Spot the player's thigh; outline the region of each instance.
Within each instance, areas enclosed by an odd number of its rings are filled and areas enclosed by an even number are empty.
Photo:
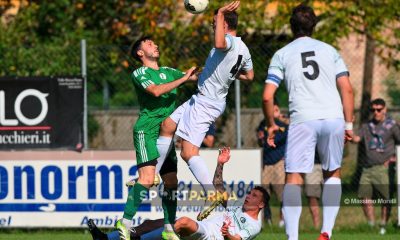
[[[150,161],[156,160],[159,156],[159,152],[158,152],[156,143],[158,137],[159,129],[135,129],[134,134],[133,132],[134,143],[134,147],[136,154],[137,165],[143,164]]]
[[[322,125],[318,134],[317,147],[319,157],[321,161],[322,169],[329,171],[335,170],[341,167],[342,160],[343,156],[344,142],[344,119],[325,119],[324,120],[320,120]]]
[[[223,112],[225,108],[225,102],[213,102],[210,100],[206,100],[205,97],[199,97],[195,95],[190,99],[188,106],[186,107],[182,117],[177,126],[176,135],[180,136],[183,139],[198,147],[200,147],[203,140],[210,126]]]
[[[178,124],[182,117],[186,109],[189,105],[191,99],[188,100],[182,104],[171,114],[169,118],[177,124]]]
[[[303,122],[305,123],[292,124],[289,126],[287,142],[287,146],[285,156],[285,171],[288,173],[310,173],[312,170],[314,164],[315,150],[317,139],[317,131],[316,127],[308,122]]]

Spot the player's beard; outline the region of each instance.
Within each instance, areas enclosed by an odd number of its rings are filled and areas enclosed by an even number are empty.
[[[160,55],[159,51],[158,54],[154,52],[148,55],[148,59],[152,60],[153,61],[158,61],[159,57],[160,59]]]

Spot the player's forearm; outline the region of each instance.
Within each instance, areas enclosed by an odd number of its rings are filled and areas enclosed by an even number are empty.
[[[218,163],[216,168],[215,171],[213,180],[213,184],[216,190],[222,193],[226,191],[225,190],[223,183],[223,164],[219,163]]]
[[[224,14],[219,12],[217,14],[216,28],[215,31],[215,38],[214,40],[215,48],[220,49],[226,49],[227,45],[225,38],[224,29]]]
[[[264,97],[263,102],[263,111],[266,122],[266,126],[268,127],[272,127],[270,126],[275,125],[275,121],[273,115],[273,99],[265,99]]]
[[[341,95],[343,107],[345,121],[349,123],[353,122],[354,102],[354,97],[353,90],[348,77],[344,76],[337,79],[338,84]]]
[[[353,122],[354,103],[354,98],[352,90],[348,91],[344,91],[342,94],[343,109],[344,113],[344,117],[346,122]]]
[[[168,83],[157,85],[153,85],[149,86],[146,90],[151,94],[156,97],[159,97],[164,94],[169,92],[178,87],[187,80],[187,77],[185,75],[184,77]]]
[[[254,74],[253,70],[251,70],[249,71],[244,72],[246,73],[242,73],[238,75],[238,79],[242,81],[252,81],[254,78]]]

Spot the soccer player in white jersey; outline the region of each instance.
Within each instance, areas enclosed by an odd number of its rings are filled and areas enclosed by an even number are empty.
[[[294,8],[290,21],[291,29],[296,39],[275,53],[268,68],[268,74],[263,94],[264,112],[266,116],[269,135],[268,142],[271,146],[275,146],[274,139],[275,134],[279,129],[273,119],[273,96],[281,81],[285,83],[289,96],[289,106],[290,122],[285,160],[286,182],[283,195],[283,212],[285,220],[286,232],[288,239],[297,240],[299,223],[301,212],[301,187],[304,173],[310,173],[313,167],[315,151],[317,147],[324,172],[324,187],[322,196],[323,210],[323,223],[321,233],[318,239],[330,239],[335,220],[339,209],[341,194],[340,170],[343,152],[344,142],[352,139],[353,134],[352,126],[354,102],[352,88],[349,79],[349,73],[339,53],[332,46],[312,38],[311,36],[317,21],[314,11],[311,7],[302,4]]]
[[[228,239],[233,240],[246,240],[253,239],[258,235],[261,230],[261,220],[259,220],[258,216],[260,212],[268,203],[269,199],[269,195],[263,187],[257,186],[248,193],[242,206],[228,207],[226,201],[222,204],[226,207],[226,211],[203,221],[196,221],[186,217],[179,218],[176,222],[175,225],[176,232],[184,239],[220,240]],[[213,183],[216,189],[221,193],[225,192],[222,173],[224,164],[229,161],[230,155],[230,150],[228,147],[224,147],[220,152],[217,165],[214,176]]]
[[[223,113],[226,105],[226,98],[230,84],[237,79],[245,81],[252,81],[254,76],[253,68],[250,54],[247,47],[240,37],[236,37],[236,30],[238,22],[238,16],[235,10],[239,7],[240,1],[234,1],[218,9],[215,13],[213,24],[215,36],[214,43],[214,47],[210,52],[203,70],[199,77],[198,84],[198,93],[194,95],[190,99],[175,110],[162,124],[160,134],[157,145],[160,155],[156,169],[163,164],[164,159],[172,145],[172,139],[175,132],[179,136],[183,139],[182,144],[181,156],[187,163],[191,171],[202,186],[205,192],[215,191],[212,185],[212,178],[203,159],[199,156],[199,149],[207,131],[212,123]],[[205,210],[204,214],[200,214],[199,220],[207,216],[207,212],[220,203],[221,199],[217,197],[214,201],[210,208]]]

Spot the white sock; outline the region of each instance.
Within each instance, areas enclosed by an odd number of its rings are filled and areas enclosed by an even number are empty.
[[[156,170],[156,174],[158,174],[161,168],[164,163],[166,158],[170,151],[172,146],[172,138],[168,137],[160,136],[159,137],[157,140],[157,149],[160,155],[160,156],[157,160]]]
[[[172,224],[169,223],[167,224],[168,223],[164,224],[164,231],[170,232],[174,232],[174,228],[173,228]]]
[[[125,226],[127,229],[131,229],[131,228],[133,224],[132,223],[132,219],[130,219],[122,218],[122,222]]]
[[[323,213],[323,222],[322,226],[321,233],[326,232],[329,236],[330,239],[332,235],[332,230],[339,210],[342,191],[341,184],[341,178],[331,177],[326,179],[324,183],[323,191],[322,195]]]
[[[214,190],[214,189],[211,176],[210,177],[209,171],[206,165],[204,160],[199,156],[195,156],[191,157],[187,163],[188,163],[189,168],[197,180],[201,185],[206,194],[210,191]]]
[[[301,191],[301,187],[299,185],[291,184],[285,184],[283,194],[283,206],[282,210],[285,221],[285,228],[288,240],[298,240],[299,230],[299,223],[300,217],[302,210]]]

